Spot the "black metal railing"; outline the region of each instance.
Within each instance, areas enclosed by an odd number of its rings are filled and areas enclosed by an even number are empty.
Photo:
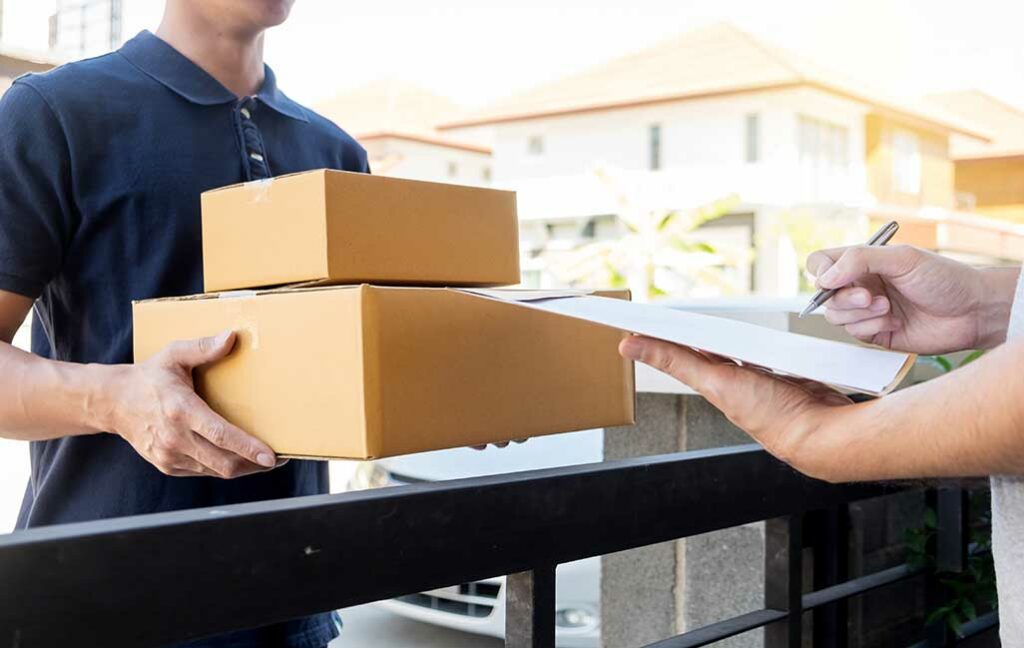
[[[164,645],[506,574],[506,645],[515,648],[552,648],[555,644],[555,568],[559,564],[768,519],[768,531],[785,549],[766,572],[765,608],[653,644],[660,648],[704,645],[763,626],[768,645],[801,646],[804,613],[814,617],[815,634],[832,627],[833,636],[821,645],[845,645],[841,605],[851,597],[920,575],[905,565],[847,581],[842,564],[844,507],[851,502],[892,492],[894,488],[875,485],[833,485],[804,477],[752,445],[504,475],[144,516],[36,529],[0,537],[0,645],[26,648],[72,645],[139,648]],[[962,513],[949,495],[939,503],[939,555],[954,561],[963,555]],[[816,574],[815,591],[804,592],[802,564],[807,523],[814,525]],[[991,630],[997,621],[990,615],[968,628],[974,636]]]

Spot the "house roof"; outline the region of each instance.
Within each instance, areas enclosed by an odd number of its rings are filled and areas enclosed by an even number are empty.
[[[992,133],[991,142],[985,143],[955,138],[951,143],[951,154],[954,159],[969,159],[1018,156],[1024,156],[1024,109],[1006,103],[979,90],[966,90],[932,95],[928,99],[949,111],[982,126]]]
[[[452,101],[414,84],[394,79],[374,81],[341,94],[317,106],[317,111],[334,121],[359,140],[394,138],[483,153],[490,153],[489,149],[470,142],[463,141],[453,135],[439,133],[435,127],[438,123],[456,118],[463,110]]]
[[[912,105],[869,88],[865,84],[846,79],[790,52],[770,45],[727,23],[719,23],[681,35],[644,50],[602,64],[587,70],[512,96],[459,119],[442,124],[440,128],[449,129],[619,108],[721,95],[807,86],[816,87],[869,105],[877,110],[895,114],[925,127],[987,139],[986,134],[929,105]]]
[[[50,54],[31,50],[16,48],[0,44],[0,60],[5,59],[18,62],[35,71],[42,71],[56,66],[64,62],[61,58]]]

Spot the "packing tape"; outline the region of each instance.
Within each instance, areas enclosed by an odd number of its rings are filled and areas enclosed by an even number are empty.
[[[268,178],[249,182],[245,186],[249,189],[251,203],[260,203],[269,201],[269,191],[274,179]]]
[[[252,349],[259,349],[260,343],[259,328],[255,317],[252,313],[248,302],[239,301],[234,303],[225,304],[232,320],[232,327],[240,337],[248,338]],[[238,290],[219,293],[216,298],[228,300],[256,296],[259,291],[251,290]]]

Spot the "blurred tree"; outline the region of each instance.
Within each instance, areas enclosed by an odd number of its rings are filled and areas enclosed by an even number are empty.
[[[699,227],[732,211],[739,202],[738,196],[729,196],[692,210],[666,210],[644,206],[642,199],[623,190],[612,174],[603,169],[596,169],[595,174],[612,193],[618,208],[617,218],[626,231],[621,237],[584,244],[574,250],[550,255],[549,268],[558,279],[571,285],[607,288],[630,288],[635,301],[646,302],[663,295],[685,293],[687,287],[700,283],[718,286],[725,293],[738,291],[723,271],[723,266],[750,261],[750,250],[720,252],[695,234]]]

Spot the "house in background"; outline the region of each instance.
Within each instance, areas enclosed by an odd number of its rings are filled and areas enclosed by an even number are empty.
[[[359,141],[368,151],[371,167],[375,174],[411,179],[449,182],[472,185],[488,185],[491,181],[491,149],[475,140],[437,131],[435,125],[455,118],[462,111],[456,104],[416,85],[396,80],[384,80],[371,83],[337,96],[331,100],[316,106],[316,110],[336,123]]]
[[[951,137],[986,142],[988,133],[926,102],[910,103],[823,69],[812,62],[761,41],[726,23],[688,33],[648,49],[516,95],[439,127],[443,133],[492,141],[495,185],[518,190],[526,270],[535,274],[527,281],[540,286],[558,282],[543,271],[551,254],[590,239],[620,235],[617,198],[597,179],[596,168],[616,176],[621,191],[653,209],[688,209],[732,194],[740,197],[733,214],[705,225],[699,237],[717,247],[754,248],[753,268],[731,268],[736,293],[793,294],[799,290],[801,256],[816,244],[863,243],[872,221],[898,217],[911,239],[938,249],[993,261],[1024,258],[1024,234],[955,210],[954,162],[948,151]],[[996,232],[997,244],[959,250],[959,237],[938,234],[952,225]],[[915,236],[918,229],[933,236]]]
[[[986,215],[1018,223],[1024,223],[1024,111],[976,89],[933,95],[930,99],[947,110],[984,128],[992,134],[991,142],[979,142],[967,139],[954,138],[951,143],[951,155],[954,161],[956,190],[960,206]]]
[[[118,48],[123,41],[122,29],[124,14],[124,0],[56,0],[55,11],[49,18],[49,47],[51,51],[71,60],[102,54]]]

